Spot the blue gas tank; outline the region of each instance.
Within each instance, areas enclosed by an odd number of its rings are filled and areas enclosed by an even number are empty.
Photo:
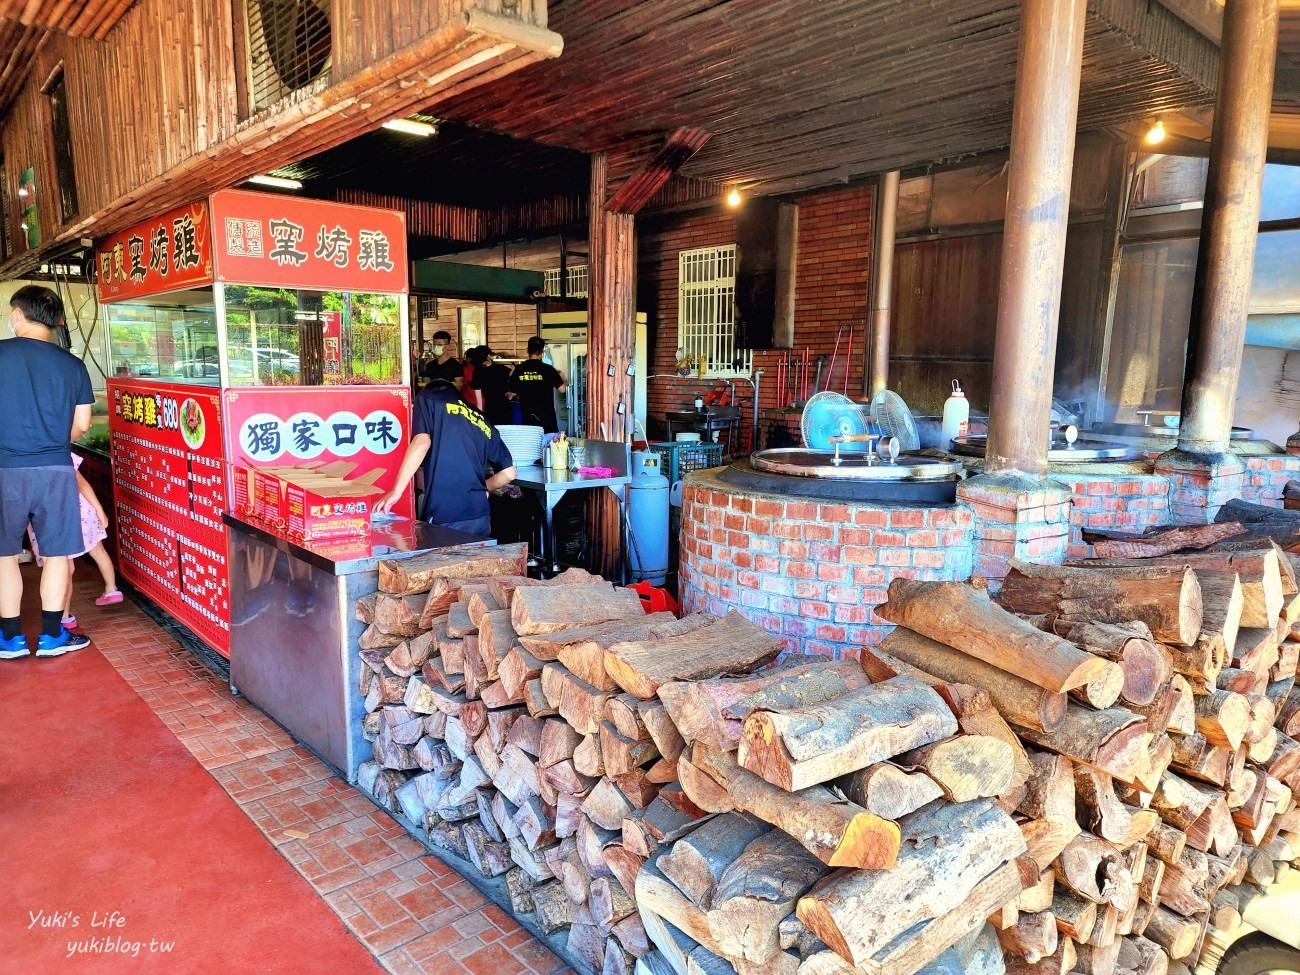
[[[661,473],[661,456],[653,451],[638,451],[633,454],[632,470],[628,492],[628,515],[629,537],[628,564],[632,581],[647,581],[656,586],[666,583],[669,557],[669,480]]]

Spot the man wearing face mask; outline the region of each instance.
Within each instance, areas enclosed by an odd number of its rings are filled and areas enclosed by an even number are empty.
[[[463,369],[461,364],[452,353],[451,335],[445,331],[438,331],[432,336],[433,348],[433,358],[424,365],[423,376],[429,380],[441,379],[451,383],[459,390],[463,384]]]
[[[77,484],[69,443],[89,431],[93,396],[88,372],[81,361],[54,343],[53,338],[63,320],[63,302],[51,289],[31,285],[16,291],[10,300],[8,331],[13,337],[0,342],[0,430],[0,659],[22,658],[31,652],[21,628],[20,612],[23,584],[18,558],[29,523],[45,557],[41,580],[42,625],[36,651],[38,657],[56,656],[89,645],[89,638],[66,630],[62,624],[63,608],[69,582],[68,557],[83,550]]]

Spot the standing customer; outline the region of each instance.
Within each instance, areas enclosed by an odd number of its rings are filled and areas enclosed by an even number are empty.
[[[11,297],[8,327],[13,337],[0,343],[0,477],[0,659],[17,658],[31,653],[21,629],[20,611],[23,585],[18,557],[29,524],[41,541],[45,562],[41,574],[42,623],[36,656],[55,656],[88,646],[89,638],[66,630],[61,621],[69,582],[68,556],[83,550],[78,488],[69,445],[90,429],[93,394],[85,364],[50,341],[63,318],[62,300],[51,290],[36,285],[21,288]]]
[[[540,425],[546,433],[558,432],[554,393],[564,393],[567,383],[561,372],[543,360],[545,342],[540,336],[533,336],[527,342],[528,359],[516,368],[510,382],[511,393],[519,400],[523,417],[522,423]]]
[[[481,393],[483,402],[482,411],[494,426],[513,424],[513,412],[508,396],[511,375],[508,368],[495,362],[495,352],[485,345],[467,351],[466,356],[474,365],[470,386]]]

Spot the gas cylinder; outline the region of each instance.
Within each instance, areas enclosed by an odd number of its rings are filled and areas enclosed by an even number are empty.
[[[969,429],[969,403],[957,380],[952,380],[952,394],[944,404],[941,431],[940,448],[946,451],[951,450],[951,442],[954,438],[967,436]]]
[[[632,469],[628,491],[627,515],[629,534],[628,566],[632,581],[647,581],[657,586],[666,583],[669,549],[669,480],[661,473],[661,456],[653,451],[638,451],[633,453]]]

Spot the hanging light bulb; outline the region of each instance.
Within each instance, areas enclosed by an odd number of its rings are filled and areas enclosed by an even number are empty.
[[[1165,138],[1167,134],[1162,120],[1157,118],[1145,137],[1145,141],[1149,144],[1153,145],[1161,143]]]
[[[736,207],[740,205],[742,198],[738,190],[733,188],[727,195],[726,200],[727,204],[732,207]]]

